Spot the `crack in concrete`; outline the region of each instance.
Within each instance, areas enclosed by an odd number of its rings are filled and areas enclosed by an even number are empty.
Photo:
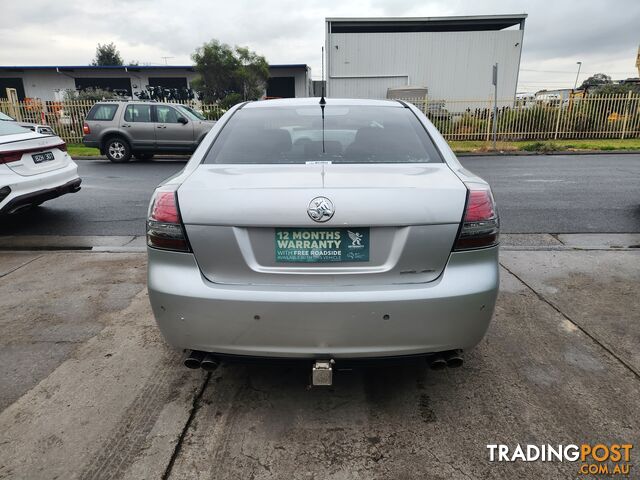
[[[1,278],[5,277],[18,270],[30,264],[43,257],[45,255],[38,255],[38,256],[24,263],[5,273],[0,275],[0,279]]]
[[[212,376],[212,372],[208,372],[203,382],[201,387],[194,397],[188,419],[187,420],[183,428],[176,444],[164,473],[161,478],[163,480],[168,480],[171,476],[173,467],[181,451],[183,443],[186,437],[186,435],[192,424],[196,414],[202,405],[201,401]]]
[[[245,449],[246,437],[247,433],[245,432],[242,437],[242,441],[240,447],[240,454],[256,463],[265,470],[271,474],[271,468],[268,464],[264,463],[257,457],[253,456],[248,453],[245,453]]]
[[[560,234],[558,233],[550,233],[549,235],[553,237],[556,240],[562,245],[565,245],[565,241],[564,243],[559,237]]]
[[[559,307],[539,293],[534,288],[518,275],[501,262],[500,265],[508,272],[524,285],[540,299],[540,300],[548,305],[565,319],[573,324],[578,329],[595,343],[608,353],[635,376],[640,381],[640,372],[636,371],[634,367],[628,363],[611,349],[603,343],[587,330],[562,311]]]
[[[120,247],[124,247],[130,244],[138,238],[140,237],[138,236],[134,236],[136,235],[132,236],[130,240],[129,240]]]

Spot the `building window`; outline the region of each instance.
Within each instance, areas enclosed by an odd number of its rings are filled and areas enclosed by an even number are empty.
[[[75,78],[76,90],[84,90],[90,88],[108,90],[117,94],[131,97],[132,93],[130,78],[120,77],[88,77],[84,78]]]
[[[187,88],[188,85],[186,77],[149,77],[148,82],[149,86],[155,87],[172,88]]]
[[[295,77],[291,76],[287,77],[270,77],[268,80],[266,97],[284,98],[295,98]]]
[[[8,96],[6,90],[8,88],[12,88],[16,89],[19,101],[23,101],[25,98],[25,92],[23,84],[22,78],[0,78],[0,98],[7,98]]]

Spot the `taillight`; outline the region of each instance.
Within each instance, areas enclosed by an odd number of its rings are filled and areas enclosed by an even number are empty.
[[[8,151],[6,152],[0,152],[0,164],[2,164],[19,161],[22,159],[23,151]]]
[[[182,224],[175,189],[166,187],[162,187],[155,192],[150,206],[147,224],[147,244],[151,247],[168,250],[187,252],[190,250]]]
[[[2,164],[19,161],[21,160],[24,154],[43,152],[49,150],[56,148],[63,151],[67,151],[67,147],[65,142],[57,144],[43,147],[41,146],[38,147],[15,150],[0,152],[0,164]]]
[[[84,123],[83,126],[83,134],[86,135],[90,134],[91,132],[91,130],[88,124],[86,123]]]
[[[490,188],[488,186],[475,184],[467,184],[468,193],[466,206],[462,225],[454,247],[455,251],[487,247],[497,245],[499,238],[499,218],[496,211],[495,204]]]

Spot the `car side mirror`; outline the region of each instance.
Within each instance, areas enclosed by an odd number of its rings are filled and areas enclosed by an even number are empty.
[[[180,116],[182,117],[178,117],[177,120],[179,123],[183,124],[183,125],[188,123],[188,120],[184,117]]]

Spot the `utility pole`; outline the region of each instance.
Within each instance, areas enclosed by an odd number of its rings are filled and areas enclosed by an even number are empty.
[[[495,63],[493,67],[493,75],[492,79],[494,87],[494,98],[493,121],[493,150],[496,150],[497,134],[497,96],[498,86],[497,88],[498,82],[498,63]]]
[[[580,61],[576,62],[578,66],[578,69],[573,89],[575,90],[576,89],[579,75],[582,63],[583,62]]]

